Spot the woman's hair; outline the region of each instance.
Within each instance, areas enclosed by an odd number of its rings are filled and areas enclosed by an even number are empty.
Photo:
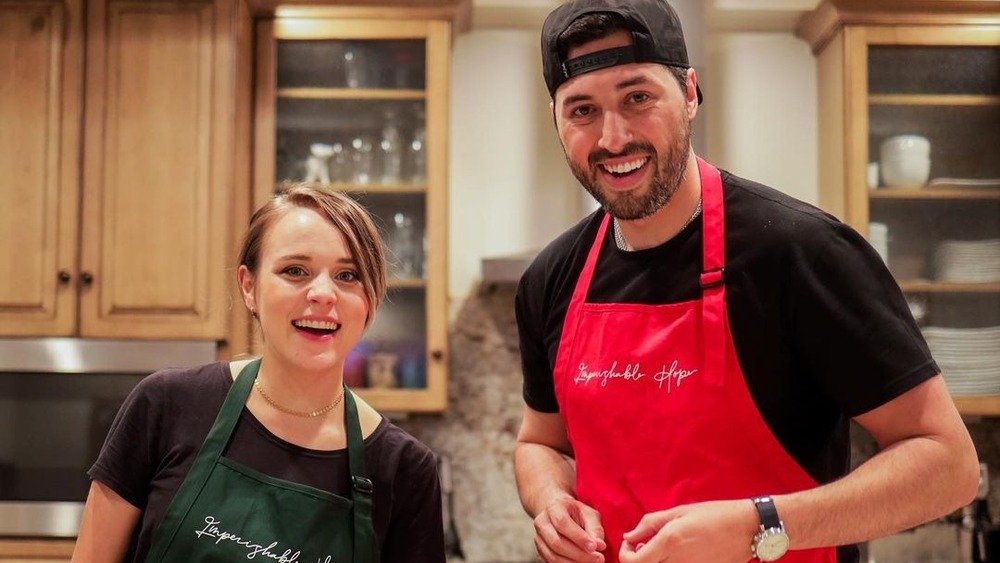
[[[278,193],[252,215],[239,253],[238,264],[246,267],[255,277],[258,273],[260,256],[264,238],[274,223],[294,208],[308,208],[325,215],[329,220],[343,235],[358,269],[358,274],[369,303],[366,325],[370,325],[377,309],[385,297],[387,289],[386,272],[386,256],[383,241],[371,216],[358,202],[343,193],[323,190],[304,183],[284,184]]]

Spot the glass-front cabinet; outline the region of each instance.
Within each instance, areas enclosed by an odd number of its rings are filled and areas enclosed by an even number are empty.
[[[381,411],[431,412],[445,409],[447,372],[447,217],[447,142],[448,80],[451,34],[449,21],[336,18],[305,11],[258,22],[255,118],[255,203],[259,205],[289,182],[307,182],[350,194],[373,214],[386,242],[389,265],[389,293],[374,322],[345,365],[345,382]]]
[[[811,42],[818,57],[820,104],[820,204],[866,235],[899,283],[960,410],[966,414],[1000,415],[1000,15],[993,2],[965,2],[960,13],[953,2],[922,2],[924,13],[901,4],[875,13],[845,1],[826,1],[803,19],[798,33]]]

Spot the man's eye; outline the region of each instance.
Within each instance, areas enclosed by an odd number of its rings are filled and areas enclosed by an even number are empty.
[[[571,111],[571,116],[576,117],[585,117],[589,115],[593,112],[593,108],[590,106],[578,106]]]
[[[630,96],[632,103],[642,103],[650,99],[650,97],[647,93],[637,92]]]

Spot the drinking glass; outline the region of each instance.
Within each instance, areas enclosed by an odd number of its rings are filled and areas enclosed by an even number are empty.
[[[367,68],[367,56],[363,46],[356,44],[351,44],[346,47],[344,51],[344,59],[345,81],[348,87],[353,88],[358,88],[366,85],[366,79],[365,75]]]

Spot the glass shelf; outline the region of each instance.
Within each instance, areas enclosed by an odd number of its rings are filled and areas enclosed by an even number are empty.
[[[255,184],[258,200],[291,182],[304,182],[349,194],[372,214],[387,250],[388,294],[373,323],[345,364],[345,381],[381,411],[437,412],[447,405],[447,376],[446,181],[446,151],[447,111],[449,24],[440,20],[368,19],[351,22],[318,16],[306,23],[302,20],[263,22],[258,27],[257,111]]]
[[[1000,401],[1000,365],[983,331],[1000,327],[1000,98],[1000,46],[868,44],[867,49],[867,161],[880,163],[880,187],[866,190],[869,225],[879,225],[878,232],[889,233],[880,248],[909,305],[961,409],[968,414],[997,411]],[[929,172],[922,187],[884,187],[887,158],[880,149],[884,140],[897,135],[917,135],[929,141],[930,157],[908,156],[911,167],[921,159]],[[966,353],[981,358],[984,363],[970,364]],[[997,377],[986,375],[996,370]]]
[[[810,43],[817,55],[819,76],[820,166],[820,203],[867,237],[895,277],[962,413],[1000,416],[1000,365],[992,335],[1000,328],[1000,59],[1000,28],[983,5],[956,12],[943,0],[933,0],[926,3],[893,3],[892,7],[845,8],[846,2],[833,1],[804,15],[796,32]],[[930,146],[928,159],[918,150],[905,157],[881,154],[883,141],[899,135],[923,136]],[[888,188],[887,177],[897,185]]]

